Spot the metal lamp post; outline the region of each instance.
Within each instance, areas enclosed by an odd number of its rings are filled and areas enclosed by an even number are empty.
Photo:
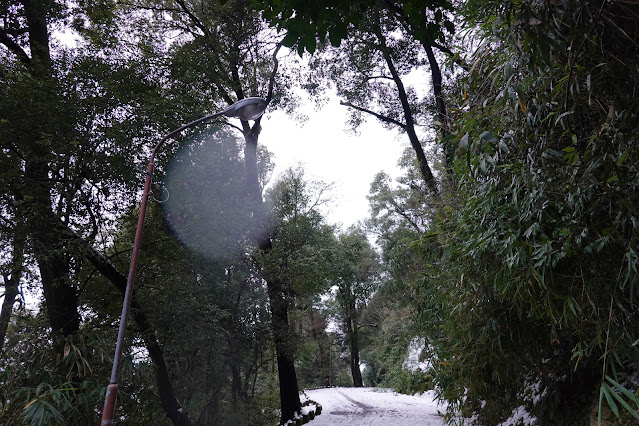
[[[156,153],[166,140],[186,129],[201,123],[223,115],[232,118],[237,118],[243,121],[254,120],[258,119],[266,109],[267,103],[264,99],[257,97],[250,97],[238,101],[220,112],[205,116],[182,126],[166,134],[157,144],[152,151],[148,165],[134,242],[128,275],[114,358],[110,382],[107,388],[102,417],[101,425],[112,425],[114,416],[118,386],[118,381],[126,324],[130,308],[133,286],[146,211],[154,167],[154,161]]]

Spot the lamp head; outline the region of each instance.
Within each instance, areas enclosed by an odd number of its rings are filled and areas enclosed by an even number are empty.
[[[232,105],[226,108],[223,113],[226,117],[237,118],[243,121],[254,120],[258,119],[265,111],[267,103],[264,99],[257,97],[247,97],[249,98],[242,99],[236,102]]]

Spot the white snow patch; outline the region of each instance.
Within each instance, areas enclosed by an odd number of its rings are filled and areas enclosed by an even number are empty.
[[[527,426],[532,426],[537,424],[537,419],[529,414],[523,405],[513,410],[511,416],[504,422],[499,425],[502,426],[518,426],[522,425]]]
[[[307,415],[312,411],[316,413],[317,411],[317,405],[313,403],[309,403],[308,405],[302,406],[301,411],[295,415],[294,419],[289,420],[281,426],[291,426],[296,424],[296,420],[301,418],[305,415]],[[305,399],[301,394],[302,403],[304,403]]]
[[[545,396],[547,392],[547,388],[545,388],[541,392],[541,379],[536,381],[528,384],[524,390],[520,395],[522,397],[526,400],[531,401],[535,406]]]
[[[447,405],[436,401],[434,391],[430,391],[420,395],[406,395],[395,393],[391,389],[377,388],[327,388],[306,391],[308,398],[322,405],[322,413],[308,424],[312,426],[330,426],[337,425],[360,426],[411,426],[415,425],[426,426],[435,426],[444,425],[443,413]]]
[[[423,371],[427,371],[432,368],[432,364],[430,360],[424,361],[420,361],[420,355],[424,350],[426,346],[424,338],[420,338],[416,337],[409,344],[409,353],[407,358],[403,361],[402,367],[406,370],[413,372],[415,372],[419,370]]]
[[[334,320],[329,318],[325,331],[327,333],[337,334],[339,335],[341,334],[341,330],[340,326],[337,321]]]
[[[541,389],[542,381],[538,379],[536,380],[528,380],[525,385],[524,389],[518,393],[518,398],[526,402],[532,402],[533,406],[538,404],[542,398],[546,395],[547,388]],[[507,420],[500,424],[502,426],[508,426],[521,425],[528,426],[537,424],[537,418],[531,415],[527,410],[523,404],[512,411],[511,415]]]

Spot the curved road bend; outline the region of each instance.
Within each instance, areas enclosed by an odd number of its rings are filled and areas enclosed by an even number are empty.
[[[420,396],[397,394],[391,390],[378,388],[327,388],[307,391],[308,398],[322,405],[322,413],[309,423],[310,426],[331,426],[338,425],[361,426],[439,426],[444,424],[442,415],[446,406],[437,404],[430,393]]]

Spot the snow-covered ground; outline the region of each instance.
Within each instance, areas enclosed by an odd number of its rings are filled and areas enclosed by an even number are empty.
[[[394,393],[392,390],[379,388],[326,388],[306,391],[308,398],[322,405],[322,413],[309,423],[310,426],[327,426],[338,425],[361,426],[411,426],[415,425],[428,426],[438,426],[444,424],[442,414],[445,410],[445,405],[438,405],[432,392],[413,396]]]

